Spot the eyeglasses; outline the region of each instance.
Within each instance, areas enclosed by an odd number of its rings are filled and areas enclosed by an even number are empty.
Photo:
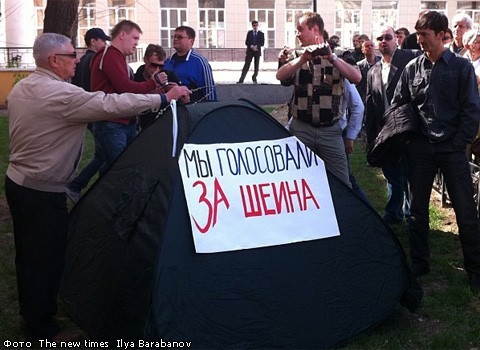
[[[189,38],[188,36],[184,36],[175,34],[176,35],[172,35],[172,39],[176,40],[180,40],[185,38]]]
[[[258,27],[258,24],[253,24],[254,27]]]
[[[149,62],[149,64],[153,67],[157,68],[162,69],[164,68],[164,64],[155,63]]]
[[[443,36],[442,39],[443,41],[450,40],[453,38],[449,36]]]
[[[66,57],[76,58],[77,56],[77,54],[75,50],[73,53],[56,53],[53,55],[62,56],[68,56]]]
[[[391,41],[393,38],[394,37],[390,34],[386,34],[381,36],[380,36],[376,38],[378,42],[379,41],[384,41],[382,40]]]

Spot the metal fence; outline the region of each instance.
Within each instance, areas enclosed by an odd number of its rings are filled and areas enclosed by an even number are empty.
[[[33,48],[17,47],[0,47],[0,69],[34,69],[35,65],[33,57]],[[245,56],[245,48],[195,48],[195,50],[207,58],[208,61],[213,62],[239,62],[244,60]],[[277,56],[281,49],[273,48],[264,48],[262,57],[264,62],[273,62],[277,61]],[[127,61],[130,63],[142,61],[144,50],[143,48],[137,48],[134,54],[127,57]],[[86,50],[86,48],[76,48],[80,58]],[[167,57],[174,53],[174,49],[166,48]]]

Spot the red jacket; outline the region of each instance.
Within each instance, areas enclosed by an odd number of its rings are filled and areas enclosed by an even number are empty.
[[[92,91],[102,91],[106,93],[125,93],[125,92],[142,94],[153,93],[156,87],[155,83],[152,79],[142,82],[136,82],[130,79],[129,67],[122,52],[113,46],[106,46],[104,49],[98,50],[92,60],[91,67],[91,87]],[[118,123],[129,124],[132,118],[121,118],[112,121]]]

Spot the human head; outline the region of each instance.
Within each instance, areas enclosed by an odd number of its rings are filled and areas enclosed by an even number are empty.
[[[55,33],[44,33],[37,37],[33,46],[33,55],[36,65],[53,72],[63,79],[66,80],[74,76],[76,64],[80,61],[76,57],[75,50],[69,38],[63,35]]]
[[[442,39],[444,45],[451,43],[453,39],[453,34],[451,29],[449,28],[448,27]]]
[[[410,33],[408,29],[404,27],[400,27],[402,28],[398,28],[395,32],[396,38],[396,43],[398,47],[401,47],[403,42],[405,39]]]
[[[463,44],[464,46],[468,51],[472,60],[473,61],[477,60],[480,56],[480,31],[477,29],[471,29],[463,35]]]
[[[256,30],[258,29],[258,26],[259,24],[257,20],[253,20],[251,23],[253,29]]]
[[[423,11],[420,15],[416,23],[415,28],[417,32],[417,40],[423,51],[428,53],[437,52],[443,49],[444,45],[442,40],[445,33],[448,28],[448,18],[442,13],[435,11]]]
[[[472,18],[468,14],[464,13],[458,13],[454,15],[451,22],[453,34],[453,38],[456,45],[460,47],[463,46],[463,36],[466,32],[472,28],[473,22]]]
[[[177,53],[182,56],[187,54],[188,52],[193,46],[195,39],[196,34],[194,29],[188,26],[178,26],[175,30],[173,37],[173,46]]]
[[[370,57],[375,55],[375,45],[373,41],[369,40],[366,40],[362,45],[362,52],[366,57]]]
[[[145,72],[150,78],[157,69],[163,70],[164,62],[166,57],[166,53],[164,49],[160,46],[155,44],[149,44],[146,49],[143,59],[145,64]]]
[[[364,42],[369,40],[371,39],[367,36],[369,35],[364,34],[360,34],[358,37],[358,41],[360,49],[361,49],[362,46]]]
[[[111,31],[112,42],[112,46],[114,46],[122,52],[126,56],[133,54],[135,51],[141,34],[143,33],[139,25],[129,20],[122,20],[114,26],[114,27]]]
[[[318,13],[312,12],[306,12],[297,20],[297,37],[303,46],[324,43],[324,22],[322,18]]]
[[[428,30],[432,30],[436,34],[441,32],[445,33],[448,28],[448,19],[445,15],[440,12],[434,11],[424,11],[420,13],[420,14],[415,25],[415,30],[425,29]]]
[[[352,41],[353,47],[356,49],[361,48],[361,45],[359,43],[359,34],[355,34],[354,36],[353,34]]]
[[[328,40],[328,42],[331,48],[333,49],[340,46],[340,37],[336,35],[332,35]],[[326,32],[324,29],[324,33]]]
[[[383,57],[393,55],[397,47],[396,45],[395,36],[395,32],[393,28],[389,26],[384,26],[379,37],[377,37],[378,46],[379,50]]]
[[[105,46],[107,40],[110,41],[111,39],[110,37],[106,35],[104,31],[100,28],[90,28],[85,34],[84,38],[86,46],[90,49],[94,51],[97,51]]]

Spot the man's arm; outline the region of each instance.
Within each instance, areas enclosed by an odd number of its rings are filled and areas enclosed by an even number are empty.
[[[340,58],[333,54],[329,48],[329,54],[324,56],[317,56],[326,59],[339,71],[340,75],[350,81],[351,83],[356,84],[361,81],[361,73],[357,66],[353,66],[347,63]],[[306,50],[302,54],[302,55],[295,59],[285,64],[277,70],[276,78],[281,81],[287,80],[293,77],[297,69],[299,69],[307,62],[313,59],[314,57],[312,53]]]
[[[461,82],[458,96],[459,100],[459,121],[457,131],[453,139],[453,143],[460,149],[464,149],[467,143],[472,142],[477,134],[479,128],[480,112],[480,99],[476,82],[476,77],[472,64],[466,64],[461,74]]]
[[[149,79],[143,82],[137,82],[130,80],[125,61],[119,59],[120,57],[115,56],[106,52],[102,68],[103,72],[114,88],[117,93],[123,93],[127,92],[136,93],[141,93],[143,94],[151,92],[155,89],[157,85],[153,79]]]

